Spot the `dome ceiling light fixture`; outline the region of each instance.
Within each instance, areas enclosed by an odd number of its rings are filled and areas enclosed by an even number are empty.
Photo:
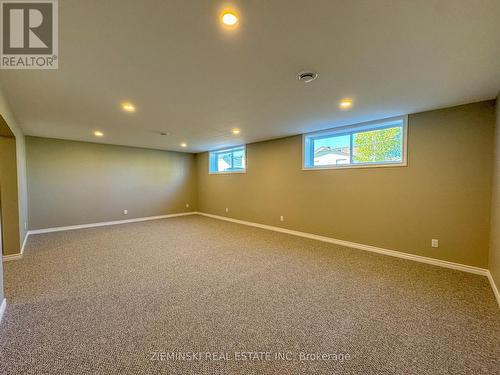
[[[298,73],[296,77],[297,79],[298,80],[305,83],[309,83],[318,78],[318,73],[312,71],[306,70],[307,71],[302,71]]]

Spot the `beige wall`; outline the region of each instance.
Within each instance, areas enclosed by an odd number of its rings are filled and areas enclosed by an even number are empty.
[[[17,176],[16,138],[0,137],[0,204],[2,216],[2,226],[3,252],[5,255],[19,253],[20,249],[19,211]]]
[[[4,260],[0,259],[0,306],[4,298],[3,278],[3,261]],[[2,242],[0,237],[0,239],[0,246]],[[0,226],[1,228],[1,224],[0,222]],[[1,255],[0,258],[2,258]]]
[[[5,209],[2,213],[2,231],[4,235],[2,247],[4,254],[17,253],[21,252],[22,240],[20,240],[25,238],[27,230],[25,223],[27,219],[27,201],[26,178],[25,147],[25,143],[24,136],[12,113],[1,88],[0,89],[0,114],[5,122],[8,126],[15,137],[15,158],[13,155],[13,147],[12,140],[9,141],[7,146],[10,151],[5,157],[6,147],[1,155],[2,161],[0,164],[5,164],[9,166],[6,173],[11,177],[2,183],[2,204]],[[0,255],[0,304],[4,296],[3,289],[2,257]],[[17,171],[13,173],[10,162],[15,159]],[[13,209],[17,204],[18,210],[14,211]],[[13,193],[16,189],[17,184],[17,194]]]
[[[302,157],[301,136],[256,143],[247,145],[248,170],[246,174],[222,175],[208,175],[208,153],[197,154],[199,205],[199,211],[224,216],[225,207],[229,208],[229,217],[287,228],[424,256],[486,268],[488,264],[489,219],[490,215],[494,111],[493,101],[489,101],[440,110],[409,115],[408,167],[400,167],[305,171],[301,169]],[[440,247],[436,249],[430,246],[432,237],[440,240]],[[285,215],[285,223],[279,221],[280,215]]]
[[[196,180],[194,155],[190,154],[81,142],[32,137],[26,137],[28,178],[29,212],[29,229],[36,229],[134,218],[192,211],[196,211]],[[124,209],[128,209],[128,215],[123,214]],[[189,209],[185,208],[186,203],[191,204]]]
[[[496,105],[496,119],[495,134],[494,138],[495,142],[495,150],[493,172],[493,185],[491,221],[491,234],[490,243],[489,268],[498,289],[500,286],[500,93],[498,94]]]
[[[25,139],[24,135],[17,123],[17,122],[10,110],[9,106],[3,94],[0,89],[0,113],[8,124],[15,136],[16,142],[17,175],[18,195],[18,205],[19,207],[18,222],[19,231],[21,240],[25,238],[27,231],[27,215],[28,205],[26,177],[26,162]],[[19,252],[21,244],[18,247],[17,252]]]
[[[3,258],[0,253],[0,306],[4,298],[3,276]],[[0,235],[0,249],[2,246],[2,239]],[[1,215],[0,217],[0,232],[2,228],[1,221]]]

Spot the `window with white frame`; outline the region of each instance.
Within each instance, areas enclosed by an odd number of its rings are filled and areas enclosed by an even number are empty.
[[[382,166],[406,166],[407,117],[403,116],[344,127],[306,134],[303,137],[304,169],[311,169],[350,168],[357,167]]]
[[[236,147],[215,151],[209,152],[209,173],[240,173],[245,172],[246,168],[246,151],[245,146]]]

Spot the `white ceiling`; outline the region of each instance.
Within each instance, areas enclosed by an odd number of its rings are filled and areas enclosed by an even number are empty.
[[[230,3],[241,13],[241,24],[237,30],[229,31],[219,27],[218,11],[228,3],[204,0],[105,0],[59,0],[60,35],[59,70],[51,71],[1,70],[0,80],[17,120],[26,134],[31,135],[183,151],[198,152],[369,120],[494,98],[500,87],[500,0],[368,0],[364,1],[326,0],[247,0]],[[298,72],[308,68],[316,70],[320,78],[309,84],[300,83],[294,78]],[[338,110],[338,101],[344,97],[353,97],[356,106],[350,111]],[[138,106],[135,114],[124,113],[119,106],[126,99]],[[92,131],[97,129],[106,133],[102,140],[94,137]],[[241,135],[235,137],[230,131],[234,126],[242,129]],[[185,141],[189,147],[183,150],[178,144]],[[160,136],[158,132],[170,132],[169,136]]]

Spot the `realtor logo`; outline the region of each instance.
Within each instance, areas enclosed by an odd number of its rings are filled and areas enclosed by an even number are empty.
[[[15,0],[0,0],[0,13],[1,26],[0,69],[58,69],[58,7],[57,0],[35,0],[31,1]]]

